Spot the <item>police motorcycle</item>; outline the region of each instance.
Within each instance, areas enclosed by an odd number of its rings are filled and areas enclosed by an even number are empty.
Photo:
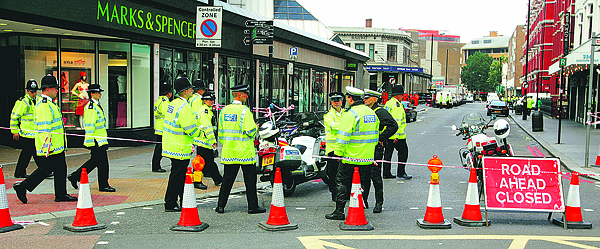
[[[324,137],[322,137],[318,131],[319,126],[318,121],[313,119],[310,114],[300,114],[297,122],[283,121],[275,121],[271,114],[270,120],[262,124],[259,128],[257,173],[261,174],[260,180],[264,182],[269,181],[273,184],[275,168],[279,167],[281,170],[284,196],[291,196],[295,190],[296,185],[309,181],[326,177],[325,170],[325,163],[314,158],[313,155],[318,155]],[[289,130],[287,134],[283,134],[279,127],[285,127]]]
[[[510,144],[506,141],[506,137],[510,134],[510,126],[507,120],[503,119],[496,120],[496,116],[492,114],[492,118],[487,123],[480,113],[470,113],[463,117],[460,127],[452,124],[452,130],[457,131],[456,136],[463,135],[463,140],[467,140],[467,146],[459,149],[459,154],[463,167],[470,171],[472,167],[477,169],[478,192],[480,197],[483,191],[483,181],[482,158],[485,156],[514,156],[514,152]],[[494,121],[493,128],[496,137],[490,137],[484,132],[489,128],[492,121]]]

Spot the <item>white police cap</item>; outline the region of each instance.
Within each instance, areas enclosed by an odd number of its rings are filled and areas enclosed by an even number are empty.
[[[357,88],[351,86],[347,86],[345,87],[346,91],[346,94],[351,96],[362,97],[363,97],[365,93],[361,90]]]
[[[380,98],[382,97],[382,93],[368,89],[364,89],[364,98],[375,97]]]

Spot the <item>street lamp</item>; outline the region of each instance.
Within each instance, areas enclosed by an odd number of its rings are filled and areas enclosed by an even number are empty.
[[[449,55],[448,51],[451,49],[446,49],[446,59],[445,76],[445,84],[448,84],[448,59]],[[452,50],[457,50],[456,48],[452,48]]]

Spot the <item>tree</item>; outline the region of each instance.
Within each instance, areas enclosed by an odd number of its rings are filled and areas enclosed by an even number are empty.
[[[466,61],[466,65],[462,67],[461,77],[461,81],[466,85],[469,90],[474,91],[493,91],[494,87],[488,83],[488,79],[490,75],[490,67],[492,63],[493,59],[489,55],[478,52],[468,57]]]
[[[507,62],[507,58],[504,56],[502,56],[498,58],[493,60],[490,66],[489,74],[488,78],[486,82],[492,89],[493,92],[497,87],[501,85],[502,81],[502,67],[503,63]]]

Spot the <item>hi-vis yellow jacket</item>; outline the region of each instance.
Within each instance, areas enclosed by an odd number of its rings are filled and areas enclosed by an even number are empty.
[[[335,151],[335,155],[343,157],[342,162],[347,164],[360,165],[368,165],[373,164],[375,147],[378,142],[379,134],[379,120],[374,111],[362,103],[357,101],[349,109],[342,112],[337,138],[337,144]]]
[[[154,104],[155,129],[155,134],[160,135],[164,134],[163,133],[164,121],[164,117],[168,106],[170,102],[168,97],[164,96],[160,96],[156,101]]]
[[[256,154],[254,144],[254,137],[257,132],[257,128],[251,110],[240,102],[235,100],[232,104],[228,105],[221,110],[218,121],[218,133],[219,140],[223,145],[221,156],[221,164],[252,164],[256,163]]]
[[[36,154],[39,156],[48,156],[62,153],[66,148],[66,141],[64,132],[62,112],[49,96],[42,95],[41,101],[38,101],[36,105],[34,118],[35,126],[35,130],[38,132],[35,138]]]
[[[202,105],[198,111],[197,118],[197,124],[199,128],[202,131],[199,137],[194,137],[194,144],[201,147],[208,149],[212,149],[212,145],[216,143],[212,122],[213,114],[212,110],[206,105]]]
[[[165,115],[162,141],[163,145],[162,156],[180,160],[190,159],[192,155],[192,147],[193,137],[198,137],[201,133],[197,126],[195,117],[188,102],[182,97],[179,96],[168,105]]]
[[[27,94],[16,101],[11,113],[10,123],[11,133],[14,134],[18,134],[22,137],[34,139],[36,134],[35,130],[34,115],[35,109],[35,105],[40,102],[41,98],[36,96],[35,100],[30,97],[31,96]]]
[[[407,135],[406,136],[405,130],[407,125],[406,120],[406,116],[404,108],[401,102],[400,102],[395,98],[392,97],[384,106],[385,109],[390,113],[397,123],[398,124],[398,128],[397,132],[389,139],[406,139]]]
[[[106,121],[104,112],[102,108],[96,100],[92,99],[86,104],[84,111],[84,118],[83,118],[85,129],[85,133],[84,146],[89,147],[95,146],[95,141],[97,141],[99,147],[108,144],[107,137],[106,125]]]
[[[324,115],[325,134],[326,146],[326,155],[334,151],[337,146],[336,142],[338,129],[340,124],[341,114],[337,112],[334,108],[331,108],[329,112]]]

